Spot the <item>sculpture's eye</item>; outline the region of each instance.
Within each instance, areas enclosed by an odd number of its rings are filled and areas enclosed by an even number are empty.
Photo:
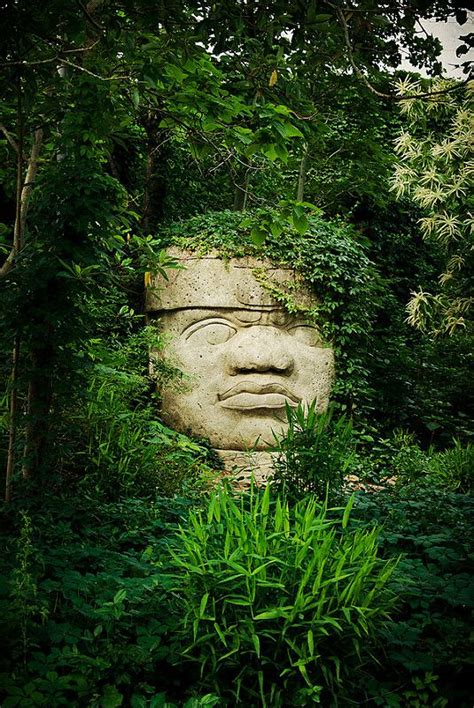
[[[217,320],[213,321],[204,321],[196,324],[187,331],[186,335],[186,339],[192,338],[194,344],[198,345],[198,343],[215,345],[222,344],[229,340],[238,331],[231,324],[223,320]]]
[[[323,341],[317,328],[311,325],[305,324],[299,324],[288,329],[288,332],[300,342],[308,346],[322,346]]]

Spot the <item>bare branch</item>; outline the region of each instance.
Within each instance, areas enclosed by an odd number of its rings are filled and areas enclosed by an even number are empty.
[[[59,63],[65,64],[71,67],[87,74],[99,80],[104,81],[125,80],[129,81],[132,78],[128,75],[116,76],[104,77],[97,74],[85,68],[66,59],[62,58]]]
[[[0,124],[0,132],[2,132],[5,136],[8,142],[14,150],[18,153],[19,149],[17,144],[9,132],[3,124]]]
[[[350,41],[348,24],[342,10],[331,3],[325,3],[335,10],[343,31],[344,41],[347,51],[350,64],[356,75],[372,93],[381,98],[396,101],[414,100],[422,98],[430,98],[434,96],[449,93],[460,89],[469,82],[469,78],[460,83],[442,90],[410,95],[400,96],[393,94],[389,94],[378,91],[369,81],[355,61]]]
[[[75,49],[62,49],[60,52],[61,55],[66,54],[87,52],[91,50],[100,42],[100,38],[99,38],[92,44],[88,46],[82,47]]]
[[[0,66],[5,67],[20,66],[25,68],[40,65],[48,64],[53,62],[58,61],[58,55],[56,55],[47,59],[40,60],[29,62],[25,60],[14,61],[10,62],[0,63]]]
[[[356,75],[372,93],[379,97],[389,99],[397,98],[395,96],[381,92],[373,87],[355,61],[352,50],[349,34],[349,30],[347,22],[343,12],[340,8],[333,6],[330,2],[329,4],[334,8],[340,23],[343,31],[344,41],[347,51],[350,64]]]

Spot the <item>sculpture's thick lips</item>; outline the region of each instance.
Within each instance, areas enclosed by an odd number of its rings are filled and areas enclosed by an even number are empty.
[[[261,384],[251,381],[243,381],[238,383],[223,393],[217,395],[222,407],[231,409],[242,410],[267,409],[280,409],[284,408],[286,403],[293,407],[297,405],[300,399],[297,397],[283,385],[275,382],[265,384]]]

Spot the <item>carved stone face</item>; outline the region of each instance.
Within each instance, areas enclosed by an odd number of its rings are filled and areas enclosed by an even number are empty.
[[[323,341],[317,329],[300,314],[290,315],[257,281],[252,271],[256,266],[265,267],[268,278],[279,286],[295,279],[291,271],[275,268],[271,263],[246,259],[234,259],[228,265],[214,257],[197,259],[195,254],[180,253],[180,258],[187,266],[185,270],[175,271],[169,281],[155,282],[147,303],[148,310],[158,312],[160,330],[167,334],[169,343],[166,352],[188,377],[182,390],[162,390],[163,419],[173,428],[209,438],[215,448],[235,450],[264,449],[274,442],[273,431],[281,432],[286,425],[285,404],[296,407],[299,403],[307,404],[317,398],[319,411],[327,408],[334,372],[333,350]],[[309,292],[303,289],[296,292],[295,299],[308,304]]]

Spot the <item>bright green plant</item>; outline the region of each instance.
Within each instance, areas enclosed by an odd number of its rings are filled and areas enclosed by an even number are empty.
[[[218,693],[223,699],[248,705],[275,706],[293,704],[321,703],[334,705],[351,691],[375,633],[388,615],[393,599],[386,587],[395,567],[395,561],[380,561],[377,552],[378,529],[347,531],[353,499],[342,509],[332,511],[308,497],[291,508],[267,487],[263,495],[252,489],[249,496],[233,497],[228,489],[219,489],[212,495],[207,510],[191,512],[188,525],[180,528],[172,553],[176,592],[182,617],[181,636],[186,646],[184,654],[200,666],[202,686]]]
[[[454,440],[454,446],[445,451],[435,455],[432,461],[432,476],[437,483],[448,491],[457,491],[463,493],[472,492],[474,479],[474,445],[470,443],[463,447],[459,440]]]
[[[157,359],[152,377],[146,373],[150,348],[157,352],[163,344],[153,327],[143,327],[141,331],[119,341],[116,337],[108,340],[96,339],[87,342],[83,354],[88,360],[89,372],[86,392],[79,391],[63,423],[70,447],[64,465],[70,476],[75,475],[83,491],[93,492],[108,500],[115,500],[127,495],[146,497],[172,496],[187,484],[198,486],[203,475],[211,473],[205,462],[211,455],[210,451],[193,440],[166,427],[159,419],[157,400],[148,393],[163,377],[168,385],[178,385],[176,372]]]
[[[285,436],[278,439],[275,448],[277,453],[272,480],[272,484],[276,490],[288,494],[291,499],[301,498],[307,493],[314,495],[318,500],[324,500],[327,495],[331,502],[340,495],[345,475],[355,461],[352,427],[351,422],[343,415],[334,421],[332,408],[325,412],[317,413],[315,401],[306,409],[300,404],[295,410],[287,405],[286,409],[288,428]]]

